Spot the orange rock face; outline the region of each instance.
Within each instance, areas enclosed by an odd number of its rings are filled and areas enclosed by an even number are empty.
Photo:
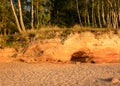
[[[72,34],[62,43],[61,43],[60,39],[55,39],[44,41],[41,43],[38,42],[34,44],[34,43],[30,46],[29,47],[27,51],[26,49],[25,55],[30,55],[34,57],[37,54],[42,50],[43,52],[41,56],[39,56],[43,59],[47,59],[47,58],[55,60],[68,61],[70,61],[73,56],[74,53],[80,51],[82,51],[88,54],[87,56],[82,56],[82,59],[86,60],[83,58],[89,57],[89,52],[90,53],[91,53],[93,62],[98,63],[108,63],[115,62],[113,63],[120,62],[120,39],[119,35],[116,35],[112,33],[107,33],[96,35],[90,32],[84,32],[79,34],[78,33]],[[81,56],[77,53],[75,57],[76,58],[80,60]],[[33,51],[33,55],[32,53]]]
[[[120,62],[120,53],[118,52],[119,51],[111,48],[107,48],[105,49],[100,49],[93,52],[93,56],[94,56],[93,60],[97,63],[109,63],[107,62],[112,63],[116,63]]]
[[[92,61],[96,63],[116,63],[120,62],[120,36],[112,33],[105,33],[97,35],[94,34],[90,32],[85,32],[78,34],[79,33],[71,34],[71,35],[67,37],[65,41],[61,43],[62,40],[58,38],[54,39],[52,39],[42,40],[42,42],[39,40],[34,42],[25,49],[24,53],[16,56],[28,58],[36,58],[44,60],[44,61],[48,59],[51,60],[68,61],[75,58],[75,60],[80,60],[80,59],[84,60],[84,62],[90,57],[92,56]],[[11,49],[1,49],[0,52],[0,57],[11,57],[14,53],[14,49],[10,50]],[[80,51],[82,52],[79,52]],[[83,52],[85,53],[82,53]],[[87,59],[84,59],[85,58]]]
[[[5,49],[0,49],[0,62],[11,62],[15,59],[11,57],[16,53],[14,52],[16,52],[14,48],[3,48]]]

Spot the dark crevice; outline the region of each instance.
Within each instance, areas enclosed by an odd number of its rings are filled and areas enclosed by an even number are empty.
[[[92,61],[93,56],[92,56],[84,51],[78,51],[74,53],[73,53],[71,57],[71,61],[80,62],[84,63],[91,62],[89,63],[94,63],[96,62]]]

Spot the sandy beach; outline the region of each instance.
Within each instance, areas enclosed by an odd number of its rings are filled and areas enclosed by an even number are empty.
[[[45,63],[33,64],[14,62],[10,62],[12,63],[0,63],[0,86],[120,86],[120,82],[118,81],[115,82],[111,80],[114,78],[119,80],[120,78],[120,64],[116,63],[102,64],[91,64],[87,63],[83,64],[57,64]]]

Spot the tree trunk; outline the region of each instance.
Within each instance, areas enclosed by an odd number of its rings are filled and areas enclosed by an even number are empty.
[[[85,3],[86,5],[86,14],[87,20],[86,18],[88,26],[90,26],[90,22],[88,9],[88,0],[84,1],[87,3]]]
[[[13,13],[14,14],[17,26],[19,32],[22,33],[22,31],[17,17],[14,7],[12,0],[10,0],[11,5]]]
[[[33,4],[33,0],[31,2],[31,28],[34,29],[34,15]]]
[[[107,28],[110,29],[111,27],[111,13],[109,5],[108,4],[107,11]]]
[[[95,27],[94,16],[94,0],[92,0],[92,27]]]
[[[18,6],[20,17],[20,23],[23,31],[26,32],[25,26],[24,25],[22,12],[21,6],[21,2],[22,1],[18,0]]]
[[[113,29],[117,29],[118,27],[118,9],[119,5],[117,8],[117,1],[114,1],[114,16],[115,28]]]
[[[78,0],[76,0],[76,5],[78,17],[80,25],[81,26],[82,25],[80,15],[79,9],[79,5]]]
[[[117,6],[118,8],[118,15],[117,13],[118,17],[118,28],[120,24],[120,6],[119,8],[120,4],[120,0],[118,0]]]
[[[102,11],[102,16],[103,26],[107,25],[106,24],[105,16],[104,9],[104,2],[103,1],[101,2],[102,6],[102,10],[101,13]]]
[[[85,5],[84,17],[84,25],[87,26],[87,4],[86,0],[85,0],[84,5],[85,3],[84,7]]]
[[[88,12],[87,17],[88,26],[90,26],[90,19],[89,14]]]
[[[37,5],[36,12],[37,20],[36,18],[37,22],[37,30],[40,26],[40,23],[38,11],[39,11],[39,4],[38,0],[37,1]]]
[[[98,0],[97,11],[99,24],[100,29],[102,27],[101,23],[100,12],[100,7],[99,9],[100,5],[100,2]]]
[[[118,19],[118,23],[120,20],[120,6],[119,8],[120,4],[120,0],[118,0],[117,3],[117,11]]]
[[[86,26],[87,25],[86,22],[86,13],[84,16],[84,25]]]

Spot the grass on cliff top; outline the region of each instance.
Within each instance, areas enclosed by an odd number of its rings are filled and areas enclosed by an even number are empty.
[[[39,29],[35,29],[27,30],[27,32],[21,34],[17,33],[13,35],[0,36],[0,47],[14,47],[18,48],[20,46],[24,47],[25,46],[31,42],[31,41],[36,40],[42,40],[46,39],[59,38],[63,39],[67,37],[70,33],[79,32],[79,33],[82,32],[88,31],[92,32],[96,32],[101,31],[101,32],[105,32],[109,29],[103,28],[97,28],[83,27],[79,27],[79,25],[75,25],[75,26],[71,28],[67,28],[51,27],[52,26],[47,27],[43,27]]]

